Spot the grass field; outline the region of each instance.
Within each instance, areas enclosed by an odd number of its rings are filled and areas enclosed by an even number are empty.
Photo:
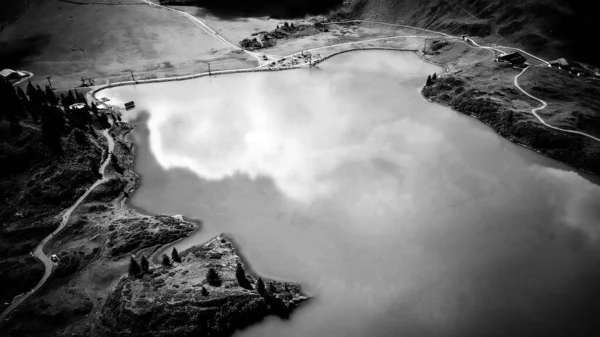
[[[28,0],[12,0],[3,2],[2,6],[2,10],[0,13],[0,27],[15,20],[19,18],[19,17],[27,8],[30,1]]]
[[[236,52],[230,47],[207,34],[188,20],[174,12],[127,0],[120,6],[114,1],[101,0],[107,4],[77,4],[52,0],[31,0],[30,6],[18,20],[5,26],[0,36],[0,67],[27,70],[35,74],[32,82],[45,83],[47,75],[52,76],[53,85],[58,88],[79,86],[81,77],[96,77],[96,84],[127,78],[130,70],[139,78],[171,76],[205,71],[207,67],[204,61],[215,61],[214,69],[223,68],[250,67],[256,65],[255,61],[242,53]]]
[[[580,77],[572,74],[567,71],[554,68],[542,67],[533,67],[519,79],[523,88],[534,95],[548,102],[548,107],[540,111],[540,115],[549,123],[568,129],[584,131],[596,136],[600,136],[600,86],[600,80],[584,77]]]

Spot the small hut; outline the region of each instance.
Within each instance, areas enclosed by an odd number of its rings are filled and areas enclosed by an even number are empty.
[[[513,65],[518,66],[524,65],[525,64],[527,60],[523,55],[518,52],[514,52],[512,53],[503,55],[498,57],[499,62],[500,61],[509,62]]]

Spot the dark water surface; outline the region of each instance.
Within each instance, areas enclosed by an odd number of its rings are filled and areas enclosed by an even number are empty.
[[[422,99],[419,90],[427,75],[440,70],[409,53],[370,51],[343,54],[320,65],[320,69],[232,75],[188,81],[116,88],[99,94],[108,96],[113,104],[134,99],[138,109],[127,114],[139,125],[133,136],[138,147],[136,169],[143,179],[130,204],[155,213],[180,214],[204,220],[204,230],[176,245],[181,249],[202,242],[220,232],[231,233],[256,271],[268,277],[297,281],[316,298],[287,321],[272,318],[239,334],[245,336],[591,336],[600,307],[600,271],[598,240],[600,221],[600,188],[566,166],[508,142],[477,121]]]

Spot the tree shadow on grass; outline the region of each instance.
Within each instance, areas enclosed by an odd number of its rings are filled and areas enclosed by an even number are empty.
[[[162,0],[161,4],[178,5],[195,5],[204,8],[210,13],[222,19],[233,20],[240,18],[266,16],[270,16],[276,18],[289,18],[302,17],[308,14],[321,14],[329,11],[342,4],[342,0],[264,0],[254,1],[230,0]]]
[[[36,34],[25,39],[17,41],[0,41],[0,69],[8,68],[15,69],[24,65],[29,57],[41,54],[44,48],[49,45],[51,34]]]

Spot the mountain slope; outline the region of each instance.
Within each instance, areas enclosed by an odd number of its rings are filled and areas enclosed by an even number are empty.
[[[591,1],[535,0],[355,0],[348,0],[338,11],[339,17],[399,23],[440,30],[455,34],[466,34],[483,38],[487,42],[520,46],[549,58],[564,57],[571,57],[581,61],[596,64],[600,63],[594,55],[594,46],[591,41],[592,34],[596,29],[596,8],[600,6]]]

